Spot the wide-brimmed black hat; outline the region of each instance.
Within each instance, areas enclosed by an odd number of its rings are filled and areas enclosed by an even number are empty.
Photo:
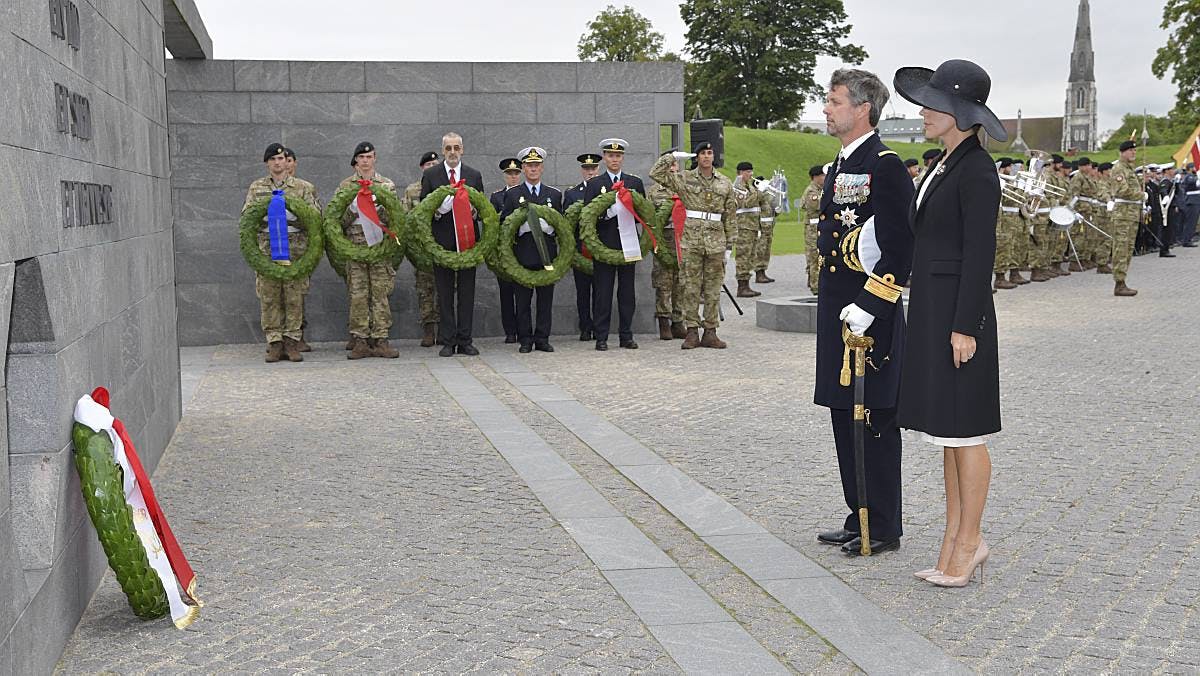
[[[982,125],[991,137],[1000,141],[1007,140],[1008,134],[999,119],[986,105],[991,85],[990,77],[981,67],[970,61],[954,59],[944,62],[935,71],[921,67],[906,67],[898,69],[894,77],[894,88],[900,96],[914,104],[949,114],[955,117],[957,127],[964,131],[977,124]]]

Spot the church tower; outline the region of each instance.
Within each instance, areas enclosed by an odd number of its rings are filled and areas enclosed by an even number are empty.
[[[1096,91],[1094,72],[1094,53],[1092,47],[1090,24],[1090,9],[1088,0],[1080,0],[1068,83],[1066,91],[1063,124],[1063,139],[1062,152],[1074,149],[1085,152],[1095,151],[1099,148]]]

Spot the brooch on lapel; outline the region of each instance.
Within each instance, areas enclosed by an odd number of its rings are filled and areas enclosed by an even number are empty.
[[[834,214],[834,218],[842,222],[846,227],[852,227],[856,226],[857,215],[855,209],[847,207]]]

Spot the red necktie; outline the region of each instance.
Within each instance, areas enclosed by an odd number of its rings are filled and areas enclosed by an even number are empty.
[[[449,168],[449,179],[451,184],[456,183],[456,178],[455,171],[452,167],[450,170]]]

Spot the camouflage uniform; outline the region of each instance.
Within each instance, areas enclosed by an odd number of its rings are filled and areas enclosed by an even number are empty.
[[[685,323],[690,332],[702,325],[706,329],[715,330],[719,324],[719,296],[725,272],[724,254],[734,244],[735,230],[734,218],[736,209],[731,180],[714,171],[712,178],[704,178],[696,168],[672,173],[671,166],[675,160],[671,155],[664,155],[651,167],[650,178],[680,196],[686,209],[701,216],[688,215],[680,242],[683,258],[680,274],[683,290],[682,302]],[[705,300],[704,316],[702,322],[699,310],[701,298]]]
[[[281,342],[285,337],[299,342],[302,336],[301,328],[304,318],[304,295],[308,292],[310,284],[309,278],[287,281],[276,281],[256,274],[256,294],[260,301],[260,323],[268,343]],[[269,175],[253,181],[249,187],[242,210],[243,213],[252,203],[271,196],[274,189],[284,189],[285,195],[300,198],[317,210],[321,209],[315,187],[309,182],[289,176],[277,184]],[[290,260],[294,261],[303,255],[307,249],[307,233],[289,223],[288,230]],[[258,235],[259,249],[268,255],[271,248],[265,219]]]
[[[679,268],[665,268],[655,256],[651,273],[652,285],[655,290],[655,316],[668,318],[672,324],[683,323],[682,288]],[[649,189],[649,197],[657,209],[667,202],[671,201],[672,191],[657,183]],[[668,218],[664,235],[664,241],[659,245],[668,247],[672,255],[674,255],[674,227]]]
[[[1020,221],[1018,207],[1011,205],[1009,201],[1002,200],[999,209],[996,230],[996,255],[994,265],[994,274],[1003,275],[1015,267],[1015,259],[1013,241],[1013,234],[1020,226],[1014,227],[1013,220]]]
[[[352,336],[367,339],[387,339],[392,322],[389,298],[395,283],[395,262],[390,260],[370,263],[354,261],[346,261],[346,281],[349,293],[349,331]],[[349,240],[356,244],[365,245],[366,241],[361,225],[355,222],[356,216],[348,205],[342,216],[343,231]],[[391,180],[377,174],[371,179],[373,184],[395,192],[395,186]],[[338,187],[338,191],[348,187],[358,187],[359,176],[355,174],[343,180]],[[390,224],[390,216],[382,205],[376,205],[380,219],[385,226]]]
[[[1098,228],[1111,236],[1115,236],[1112,231],[1111,220],[1111,213],[1108,207],[1113,195],[1112,180],[1108,177],[1102,174],[1095,180],[1098,189],[1096,197],[1102,204],[1096,208],[1093,222]],[[1096,230],[1089,228],[1089,233],[1092,237],[1093,260],[1097,266],[1109,266],[1112,250],[1112,241]]]
[[[760,200],[761,193],[757,190],[752,181],[742,185],[740,178],[734,183],[733,195],[735,206],[734,222],[736,235],[735,254],[736,271],[734,276],[738,282],[748,281],[755,267],[757,243],[760,224],[759,220],[761,211]]]
[[[1051,168],[1047,168],[1045,175],[1047,185],[1050,189],[1038,211],[1038,222],[1035,228],[1035,237],[1038,243],[1038,252],[1037,259],[1040,266],[1044,269],[1055,267],[1061,262],[1063,249],[1062,234],[1060,230],[1049,221],[1049,212],[1052,207],[1062,206],[1066,200],[1056,192],[1061,191],[1066,192],[1069,188],[1059,173]]]
[[[756,243],[754,254],[754,269],[756,273],[765,273],[770,261],[776,215],[769,194],[758,192],[760,209],[758,222],[759,234]]]
[[[1074,202],[1073,209],[1097,227],[1103,227],[1096,221],[1098,212],[1106,210],[1106,206],[1101,205],[1097,197],[1100,189],[1095,180],[1081,168],[1070,181],[1069,203]],[[1080,261],[1086,269],[1095,256],[1095,239],[1104,237],[1082,222],[1072,227],[1072,234]]]
[[[818,227],[820,211],[820,203],[823,189],[822,185],[815,184],[810,181],[802,195],[802,215],[804,225],[806,254],[806,262],[808,285],[813,294],[818,293],[818,284],[820,269],[819,257],[817,249]]]
[[[432,270],[423,271],[418,268],[414,271],[415,285],[419,306],[420,320],[423,325],[440,323],[440,317],[436,299],[434,284],[434,276]],[[412,210],[420,202],[421,182],[417,181],[406,187],[402,200],[407,209]]]
[[[1113,238],[1112,249],[1112,273],[1115,282],[1124,282],[1132,258],[1134,241],[1136,237],[1142,210],[1142,203],[1144,195],[1141,179],[1137,175],[1131,162],[1120,160],[1114,164],[1110,174],[1113,197],[1116,203],[1110,219],[1111,234]]]

